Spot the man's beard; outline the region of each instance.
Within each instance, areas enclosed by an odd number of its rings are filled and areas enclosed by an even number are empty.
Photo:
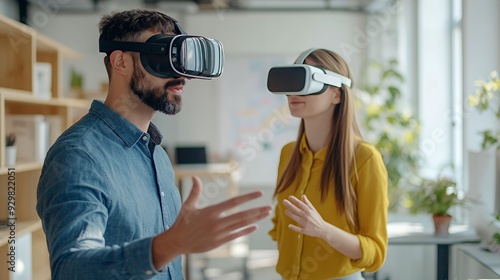
[[[168,88],[180,85],[184,85],[185,81],[182,79],[175,79],[166,83],[163,88],[153,86],[151,82],[146,79],[144,73],[141,72],[135,58],[134,59],[134,72],[130,81],[130,87],[133,93],[138,96],[141,101],[155,111],[160,111],[166,114],[171,115],[177,114],[181,110],[182,104],[181,96],[175,94],[172,101],[169,100],[169,94],[167,91]]]

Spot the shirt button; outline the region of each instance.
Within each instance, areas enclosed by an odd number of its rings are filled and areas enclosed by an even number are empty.
[[[165,195],[165,193],[163,191],[160,193],[161,197],[164,197]]]
[[[148,137],[145,135],[141,138],[145,141],[147,141]]]
[[[299,233],[297,237],[298,237],[299,240],[301,237],[301,235]]]
[[[154,273],[150,270],[147,270],[146,273],[146,275],[151,275]]]

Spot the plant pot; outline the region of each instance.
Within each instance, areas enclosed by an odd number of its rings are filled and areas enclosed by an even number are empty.
[[[487,247],[487,250],[493,253],[496,253],[500,252],[500,244],[494,243],[495,242],[490,242]]]
[[[448,236],[449,234],[449,228],[451,221],[452,217],[449,215],[433,215],[434,226],[435,230],[434,235],[437,236]]]
[[[5,166],[10,167],[14,167],[16,163],[16,146],[8,146],[6,147],[5,148]]]

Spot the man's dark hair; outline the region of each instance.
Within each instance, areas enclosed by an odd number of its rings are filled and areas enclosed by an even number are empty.
[[[163,34],[174,33],[174,25],[170,17],[160,12],[151,10],[134,9],[103,16],[103,17],[99,23],[99,31],[100,33],[99,40],[114,41],[137,41],[142,33],[146,31],[150,31],[154,33],[159,33]],[[109,56],[104,57],[105,66],[109,77],[111,77],[111,66]]]

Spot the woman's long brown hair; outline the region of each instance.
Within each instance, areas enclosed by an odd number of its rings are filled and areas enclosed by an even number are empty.
[[[345,214],[350,225],[354,229],[358,229],[357,208],[357,197],[350,180],[350,172],[352,167],[356,173],[355,151],[362,138],[356,121],[354,109],[353,99],[349,88],[344,85],[340,89],[340,103],[336,105],[332,115],[332,126],[330,131],[326,158],[323,168],[321,179],[321,200],[324,202],[329,191],[329,182],[333,178],[335,189],[335,200],[337,208],[340,214]],[[299,150],[300,146],[300,142],[305,131],[303,119],[300,124],[297,140],[290,160],[282,176],[279,178],[277,187],[275,191],[274,196],[288,188],[295,179],[297,172],[301,167],[302,156]],[[337,54],[331,51],[323,49],[318,49],[311,53],[307,58],[315,62],[318,66],[348,77],[352,80],[351,74],[345,61]]]

